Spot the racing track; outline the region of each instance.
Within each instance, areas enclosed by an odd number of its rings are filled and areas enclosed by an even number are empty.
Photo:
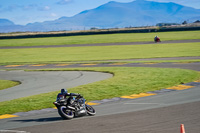
[[[138,133],[146,133],[144,132],[153,133],[171,133],[180,132],[180,124],[185,124],[186,132],[200,132],[200,112],[199,114],[200,106],[200,86],[193,87],[195,88],[185,90],[168,92],[169,93],[162,93],[158,95],[135,99],[123,100],[101,104],[94,107],[97,111],[97,115],[93,117],[86,117],[78,118],[68,121],[63,121],[59,116],[55,110],[38,114],[36,113],[32,115],[15,118],[6,119],[0,120],[0,129],[9,129],[34,133],[95,133],[131,133],[129,132]],[[141,64],[137,67],[143,66],[150,67],[160,67],[179,68],[190,69],[200,71],[199,63],[180,64],[166,63],[159,64]],[[127,64],[131,67],[135,65]]]
[[[0,71],[0,79],[9,80],[20,81],[22,84],[6,89],[2,90],[0,90],[0,102],[15,99],[22,97],[40,94],[42,93],[46,93],[54,91],[57,91],[63,88],[70,88],[98,81],[106,79],[112,77],[112,74],[106,73],[95,72],[75,71],[39,71],[27,72],[20,70],[18,71]]]

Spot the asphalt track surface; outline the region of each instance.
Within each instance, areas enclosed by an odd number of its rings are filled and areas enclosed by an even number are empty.
[[[93,64],[88,63],[84,64],[68,64],[64,65],[56,64],[48,64],[34,65],[14,65],[0,66],[0,69],[34,69],[32,70],[43,69],[60,68],[67,68],[88,67],[151,67],[168,68],[174,68],[189,69],[199,71],[200,62],[192,62],[188,63],[186,60],[186,62],[180,63],[175,63],[177,62],[172,63],[168,62],[164,63],[107,63]],[[200,59],[200,57],[190,57],[191,60],[192,59]],[[182,57],[178,59],[180,59],[184,60],[185,59],[189,59],[190,58],[185,57]],[[177,60],[177,58],[171,58],[167,60]],[[159,60],[165,59],[166,61],[166,58],[159,58]],[[150,61],[155,59],[149,59]],[[144,59],[145,61],[148,59]]]
[[[129,132],[138,133],[146,133],[144,132],[153,133],[173,133],[180,132],[180,124],[184,124],[187,132],[194,133],[200,132],[200,86],[195,87],[190,89],[178,91],[174,91],[166,93],[162,93],[158,95],[135,99],[130,99],[122,100],[114,102],[110,102],[96,106],[94,106],[97,112],[97,115],[92,117],[86,117],[76,118],[72,120],[62,120],[57,113],[57,111],[52,111],[15,118],[6,119],[0,120],[0,130],[6,130],[6,129],[36,133],[95,133],[131,133]],[[200,63],[188,63],[184,64],[168,63],[160,63],[158,64],[139,64],[138,67],[156,67],[177,68],[190,69],[200,71]],[[134,65],[127,64],[131,66],[128,67],[133,67]]]
[[[28,72],[20,70],[16,71],[0,71],[0,79],[18,81],[22,82],[20,83],[22,84],[7,89],[1,90],[0,91],[0,102],[5,101],[11,100],[23,97],[45,93],[56,91],[58,91],[63,88],[70,88],[90,83],[98,81],[107,79],[112,77],[112,74],[106,73],[95,72],[75,71],[40,71]]]
[[[17,118],[5,119],[0,121],[1,129],[9,129],[34,133],[95,133],[131,133],[129,132],[138,133],[146,133],[144,132],[153,133],[174,133],[179,132],[180,128],[180,124],[184,124],[187,132],[195,133],[200,131],[200,112],[199,114],[200,106],[200,87],[196,87],[191,89],[180,91],[176,91],[158,95],[130,100],[122,100],[117,102],[113,102],[97,105],[99,106],[94,106],[97,112],[97,115],[92,117],[88,116],[84,117],[76,118],[72,120],[62,120],[58,114],[57,111],[45,112]]]

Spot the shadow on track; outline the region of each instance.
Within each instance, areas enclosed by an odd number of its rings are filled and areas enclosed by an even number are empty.
[[[23,120],[24,119],[20,120],[12,120],[15,122],[51,122],[63,120],[61,117],[47,117],[49,118],[44,118],[30,119],[25,119]]]

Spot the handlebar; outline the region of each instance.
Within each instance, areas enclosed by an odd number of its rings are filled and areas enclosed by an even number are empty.
[[[78,98],[83,98],[83,96],[79,94],[76,98],[77,98],[80,99]]]

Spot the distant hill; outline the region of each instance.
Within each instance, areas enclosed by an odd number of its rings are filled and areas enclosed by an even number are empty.
[[[0,19],[0,26],[10,26],[15,24],[11,21],[6,19]]]
[[[131,2],[127,3],[121,3],[112,1],[98,7],[94,9],[84,11],[72,17],[62,17],[56,20],[52,21],[47,21],[40,23],[31,23],[24,26],[15,25],[11,22],[9,20],[3,24],[0,18],[0,32],[4,32],[29,31],[50,31],[71,30],[78,30],[89,29],[93,27],[100,28],[120,28],[125,27],[152,26],[158,23],[181,23],[186,20],[193,20],[196,18],[200,18],[200,9],[196,9],[189,7],[183,6],[172,2],[168,3],[164,3],[156,2],[141,0]],[[6,23],[10,23],[10,25],[5,25]]]

